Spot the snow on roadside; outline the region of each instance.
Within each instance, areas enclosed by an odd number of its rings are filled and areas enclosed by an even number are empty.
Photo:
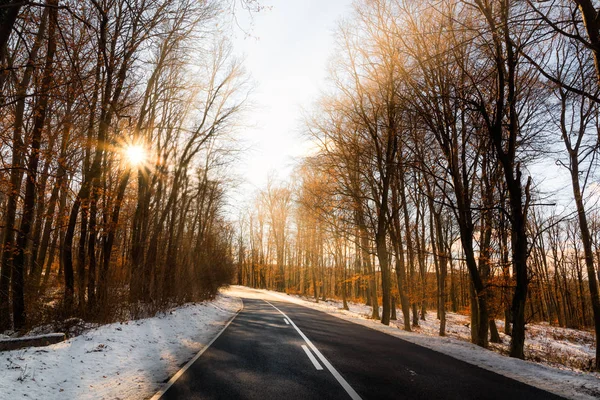
[[[150,318],[106,325],[90,330],[81,335],[61,343],[44,347],[0,352],[0,393],[7,398],[60,399],[66,398],[79,399],[141,399],[150,397],[185,363],[207,344],[242,305],[240,299],[220,293],[214,301],[185,305]]]
[[[341,309],[341,302],[331,301],[315,303],[313,299],[304,299],[296,295],[289,295],[267,290],[252,289],[279,299],[322,311],[339,318],[371,328],[428,348],[502,375],[571,399],[584,400],[600,398],[600,374],[562,369],[534,362],[510,358],[496,352],[484,349],[469,342],[470,329],[465,326],[468,321],[468,317],[456,314],[449,314],[447,325],[448,337],[437,337],[438,325],[435,315],[430,314],[427,321],[421,321],[421,327],[413,333],[402,330],[401,313],[398,313],[399,320],[393,325],[387,326],[368,318],[370,314],[370,308],[361,304],[349,303],[349,311]],[[584,343],[575,343],[562,340],[565,330],[555,329],[543,329],[544,325],[534,325],[530,331],[533,350],[541,346],[553,346],[562,347],[568,354],[576,356],[576,350],[593,354],[594,349],[590,347],[586,340],[581,339],[586,333],[582,331],[578,338]],[[498,329],[504,328],[499,324]],[[505,343],[510,339],[504,338]]]

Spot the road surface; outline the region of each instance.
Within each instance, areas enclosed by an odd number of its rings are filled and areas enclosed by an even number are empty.
[[[249,290],[243,299],[244,308],[215,341],[162,395],[162,400],[189,399],[285,399],[491,399],[510,400],[559,399],[560,397],[378,331],[333,317],[325,313],[283,301],[273,301],[272,297]]]

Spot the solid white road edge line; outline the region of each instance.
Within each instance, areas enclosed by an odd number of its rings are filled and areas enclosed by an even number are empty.
[[[159,400],[164,393],[174,384],[176,380],[180,378],[194,362],[198,360],[202,355],[218,338],[228,327],[237,316],[244,308],[244,301],[240,298],[242,302],[242,306],[229,320],[226,324],[210,342],[200,351],[185,365],[174,375],[171,378],[155,395],[150,398],[150,400]]]
[[[288,319],[290,323],[296,330],[304,340],[310,349],[316,354],[319,359],[336,379],[349,395],[351,399],[356,400],[362,400],[358,394],[320,352],[288,316],[283,312],[267,300],[262,300],[274,308],[281,313],[284,317]]]
[[[301,345],[301,346],[310,360],[313,364],[317,371],[318,370],[323,370],[323,368],[316,359],[310,351],[306,345]]]
[[[288,325],[290,324],[288,320],[286,319],[288,318],[284,318],[284,322]]]

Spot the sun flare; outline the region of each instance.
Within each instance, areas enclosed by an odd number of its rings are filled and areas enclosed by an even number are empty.
[[[142,146],[138,145],[130,145],[125,148],[125,154],[127,158],[130,165],[135,167],[143,164],[146,160],[147,156],[147,152]]]

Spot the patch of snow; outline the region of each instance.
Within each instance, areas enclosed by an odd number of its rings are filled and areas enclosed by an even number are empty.
[[[242,306],[240,299],[220,293],[214,301],[181,306],[167,313],[150,318],[106,325],[87,331],[81,335],[57,344],[40,348],[28,348],[19,350],[0,352],[0,393],[8,398],[61,399],[65,398],[82,399],[141,399],[150,397],[187,361],[211,341],[223,326]]]
[[[526,354],[533,360],[544,357],[544,363],[528,361],[507,357],[510,338],[500,332],[504,344],[491,344],[492,350],[484,349],[469,342],[471,329],[466,325],[471,321],[468,316],[452,313],[447,313],[446,337],[438,336],[439,324],[434,311],[427,314],[425,321],[419,320],[419,327],[415,327],[412,332],[404,331],[401,309],[397,311],[398,319],[387,326],[369,318],[372,308],[361,304],[348,302],[349,311],[343,310],[341,301],[328,300],[315,303],[314,298],[303,298],[297,295],[288,295],[272,291],[233,286],[226,293],[234,295],[250,290],[282,300],[325,312],[333,316],[383,332],[505,376],[570,399],[589,400],[600,398],[600,374],[580,371],[573,367],[567,368],[557,361],[571,358],[581,361],[584,366],[589,356],[593,358],[595,351],[593,334],[589,332],[555,327],[544,324],[527,324]],[[503,329],[503,321],[497,321],[499,331]],[[548,354],[555,354],[555,360],[548,360]]]

